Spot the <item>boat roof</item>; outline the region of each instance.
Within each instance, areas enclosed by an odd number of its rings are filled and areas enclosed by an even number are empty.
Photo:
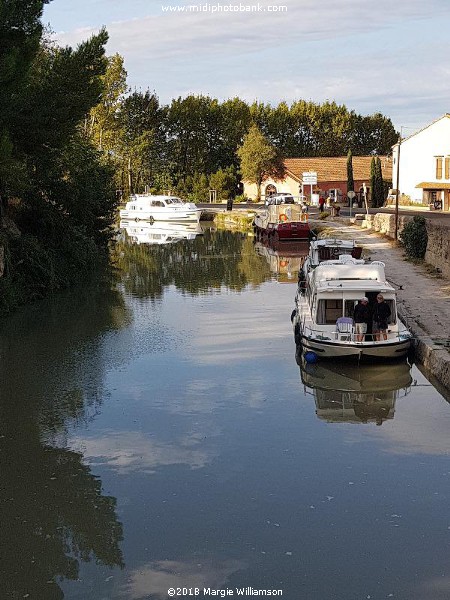
[[[130,201],[156,201],[154,200],[164,201],[173,200],[182,201],[179,197],[175,196],[160,195],[140,194],[134,194],[130,196]]]
[[[322,238],[324,239],[319,239],[311,241],[311,247],[321,247],[325,246],[327,247],[331,246],[333,247],[338,246],[352,248],[358,243],[354,240],[347,240],[335,238]]]
[[[394,291],[394,288],[386,281],[385,270],[385,265],[380,261],[367,262],[363,260],[356,259],[343,255],[337,260],[322,261],[311,273],[312,283],[317,289],[324,290],[336,289],[338,292],[344,288],[347,290],[379,290],[381,286],[385,291]]]

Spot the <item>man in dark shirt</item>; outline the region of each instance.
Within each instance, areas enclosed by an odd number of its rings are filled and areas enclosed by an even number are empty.
[[[358,303],[355,307],[353,316],[355,325],[356,341],[358,342],[362,342],[367,331],[367,325],[369,321],[370,316],[367,297],[363,297]]]
[[[391,315],[391,311],[388,304],[384,300],[384,298],[381,294],[377,294],[377,303],[374,308],[373,315],[373,332],[377,341],[381,341],[382,339],[387,340],[387,335],[388,321]]]

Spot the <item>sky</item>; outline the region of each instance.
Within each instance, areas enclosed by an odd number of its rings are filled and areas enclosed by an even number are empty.
[[[53,0],[45,8],[43,22],[50,25],[58,44],[75,46],[105,26],[109,34],[107,55],[122,54],[130,90],[155,92],[162,104],[168,104],[172,99],[193,94],[207,95],[220,100],[239,97],[250,103],[256,100],[275,106],[285,100],[288,104],[301,99],[318,103],[334,101],[361,115],[369,115],[379,112],[391,119],[396,129],[406,137],[450,111],[450,35],[450,0],[280,0],[213,0],[203,1],[187,0]]]

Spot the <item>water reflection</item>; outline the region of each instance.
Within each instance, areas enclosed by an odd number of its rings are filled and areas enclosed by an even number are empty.
[[[413,383],[410,365],[405,362],[388,365],[353,365],[342,363],[320,363],[308,364],[304,359],[299,357],[298,361],[300,365],[301,378],[306,394],[313,394],[318,418],[331,422],[375,423],[380,426],[385,420],[394,418],[395,403],[398,398],[408,394]]]
[[[126,292],[135,297],[157,299],[162,297],[165,288],[173,285],[181,292],[193,295],[217,292],[223,287],[240,292],[247,286],[258,286],[271,277],[269,268],[265,260],[254,252],[252,239],[245,234],[239,234],[229,231],[213,231],[206,229],[203,236],[197,236],[193,239],[184,239],[175,244],[150,245],[146,244],[132,244],[128,239],[121,239],[115,247],[115,263],[123,275],[123,282]]]
[[[266,260],[269,266],[271,273],[276,274],[279,282],[297,282],[298,274],[308,253],[309,246],[309,242],[305,241],[285,242],[280,242],[256,241],[254,245],[256,252]]]
[[[85,423],[97,413],[105,395],[102,388],[106,364],[102,351],[102,336],[115,333],[129,318],[121,296],[106,281],[83,291],[63,295],[52,301],[37,304],[27,308],[2,323],[0,330],[0,379],[2,383],[0,394],[0,455],[2,479],[0,498],[4,526],[0,543],[3,563],[2,597],[56,599],[63,598],[58,579],[77,580],[81,562],[95,561],[109,567],[124,566],[119,544],[122,539],[122,526],[116,516],[116,499],[103,493],[101,480],[94,475],[81,454],[66,447],[67,430],[71,423]]]
[[[120,228],[125,231],[127,240],[131,243],[140,244],[156,244],[156,245],[177,243],[182,240],[193,240],[197,236],[203,233],[201,225],[196,223],[189,224],[187,223],[174,223],[157,221],[141,221],[137,222],[124,220],[120,222]]]

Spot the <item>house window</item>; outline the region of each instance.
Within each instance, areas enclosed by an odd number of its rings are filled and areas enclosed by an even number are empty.
[[[438,156],[437,158],[436,156],[436,179],[442,179],[443,162],[443,158],[442,156]]]
[[[448,157],[445,157],[445,179],[450,179],[450,157],[446,156]]]

